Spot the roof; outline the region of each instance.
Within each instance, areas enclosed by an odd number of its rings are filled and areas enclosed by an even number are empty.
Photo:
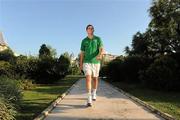
[[[6,45],[7,47],[7,44],[4,39],[3,36],[2,32],[0,32],[0,45]]]

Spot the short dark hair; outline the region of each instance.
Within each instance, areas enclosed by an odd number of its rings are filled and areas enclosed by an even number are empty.
[[[86,26],[86,31],[88,28],[88,27],[92,26],[94,30],[94,28],[93,25],[89,24]]]

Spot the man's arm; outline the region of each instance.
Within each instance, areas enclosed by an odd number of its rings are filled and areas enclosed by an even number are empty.
[[[103,56],[104,52],[104,48],[102,47],[99,48],[99,53],[96,58],[99,60],[101,60]]]
[[[104,49],[105,48],[101,47],[99,49],[99,56],[102,56],[104,53]]]
[[[96,58],[97,60],[101,60],[103,56],[104,52],[103,42],[102,41],[100,37],[99,39],[99,53]]]
[[[80,70],[83,70],[83,63],[84,55],[84,51],[81,51],[80,56]]]
[[[81,49],[80,47],[81,52],[80,53],[80,69],[82,72],[83,68],[83,62],[85,49],[84,42],[82,40],[81,45]]]

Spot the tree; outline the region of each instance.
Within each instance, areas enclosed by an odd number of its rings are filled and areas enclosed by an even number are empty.
[[[178,22],[179,16],[180,14],[178,10],[180,5],[180,1],[178,0],[153,0],[152,5],[149,10],[150,14],[150,15],[152,19],[149,25],[149,26],[153,33],[153,42],[160,54],[172,53],[177,52],[180,50],[180,38],[177,31]]]
[[[126,55],[130,55],[130,53],[131,51],[129,46],[126,46],[124,50],[124,51]]]
[[[137,32],[134,36],[132,42],[132,47],[135,54],[144,55],[146,54],[148,50],[147,51],[148,44],[148,40],[146,40],[144,36],[146,35],[139,32]]]
[[[57,74],[58,74],[63,77],[64,77],[69,73],[70,67],[70,60],[69,55],[66,51],[65,53],[61,55],[57,61],[56,70]]]
[[[170,54],[178,52],[180,52],[180,35],[178,35],[179,31],[180,15],[180,1],[178,0],[153,0],[152,5],[149,10],[150,15],[152,19],[151,20],[147,29],[144,33],[137,32],[133,37],[131,48],[131,49],[127,47],[125,48],[125,52],[129,55],[138,55],[152,57],[166,54]]]
[[[49,45],[47,45],[47,47],[50,51],[50,57],[51,55],[54,59],[55,58],[57,54],[56,49],[53,48]]]
[[[46,57],[51,58],[52,58],[52,55],[50,49],[45,45],[47,44],[42,44],[39,51],[39,58],[41,59],[48,58]]]
[[[0,52],[0,60],[7,61],[11,63],[14,63],[15,61],[15,57],[13,51],[9,48],[5,50]]]
[[[124,48],[126,49],[125,50],[126,54],[131,55],[129,56],[133,55],[148,56],[148,52],[149,40],[147,36],[148,35],[147,33],[143,33],[137,32],[133,37],[132,43],[131,46],[132,47],[131,50],[128,46]]]

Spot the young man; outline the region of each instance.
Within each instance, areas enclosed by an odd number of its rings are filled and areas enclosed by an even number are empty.
[[[87,106],[92,106],[92,100],[96,101],[96,92],[98,85],[98,79],[100,67],[100,63],[102,58],[103,52],[103,44],[101,39],[100,38],[100,37],[94,35],[94,27],[91,25],[87,25],[86,29],[87,35],[87,37],[82,40],[81,45],[80,63],[80,67],[81,71],[83,71],[86,77],[86,81],[87,99]],[[91,88],[91,80],[93,80],[93,84]],[[92,89],[92,94],[91,92]]]

